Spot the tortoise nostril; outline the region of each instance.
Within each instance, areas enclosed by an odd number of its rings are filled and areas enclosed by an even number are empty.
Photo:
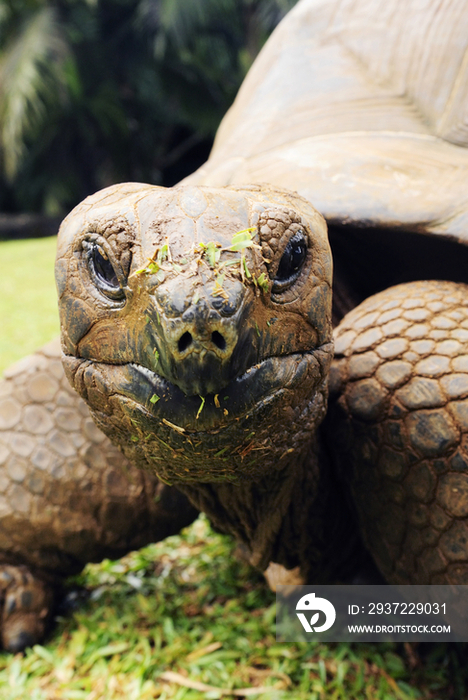
[[[187,331],[179,338],[178,343],[178,349],[181,353],[185,351],[191,345],[192,341],[192,335]]]
[[[226,348],[226,343],[225,339],[222,335],[222,334],[217,331],[213,331],[215,332],[212,332],[211,339],[218,349],[223,350]]]

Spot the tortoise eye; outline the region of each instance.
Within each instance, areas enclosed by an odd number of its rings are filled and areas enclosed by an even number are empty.
[[[278,293],[286,290],[294,283],[299,276],[307,256],[307,241],[303,231],[299,229],[289,241],[285,249],[279,264],[273,284],[272,291]]]
[[[119,288],[117,276],[113,267],[108,258],[103,255],[97,246],[94,246],[92,253],[92,261],[96,275],[101,281],[115,289]]]
[[[124,298],[124,293],[122,289],[116,272],[109,258],[103,249],[95,243],[85,242],[82,243],[86,253],[90,275],[94,283],[103,294],[114,300],[119,301]]]

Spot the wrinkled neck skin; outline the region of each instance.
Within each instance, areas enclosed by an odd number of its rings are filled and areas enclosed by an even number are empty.
[[[229,484],[178,484],[179,488],[185,493],[196,507],[205,512],[217,529],[235,537],[243,546],[244,553],[251,564],[264,572],[272,561],[295,573],[294,582],[322,584],[351,581],[359,567],[359,538],[339,485],[335,481],[320,443],[320,436],[316,435],[305,454],[286,458],[282,470],[263,477],[255,482],[243,483],[236,486]]]
[[[282,366],[274,365],[272,372],[281,389],[257,403],[242,418],[238,416],[221,429],[198,431],[181,428],[164,419],[159,421],[140,404],[143,377],[130,371],[125,366],[111,368],[114,375],[109,383],[110,367],[64,357],[66,372],[72,384],[89,404],[95,422],[135,465],[151,471],[186,494],[196,507],[206,513],[217,529],[234,537],[241,543],[250,563],[264,571],[272,561],[290,569],[299,568],[301,581],[319,583],[348,580],[354,569],[353,554],[358,540],[339,485],[335,481],[317,430],[326,412],[328,371],[331,358],[331,345],[327,344],[304,357],[296,358],[296,372],[288,371],[289,385],[281,372]],[[126,394],[114,392],[117,385]]]
[[[97,424],[135,465],[157,474],[166,483],[176,485],[224,531],[242,541],[252,563],[264,570],[271,560],[288,568],[300,567],[304,580],[330,580],[343,545],[335,547],[336,533],[341,527],[343,510],[315,434],[326,412],[328,375],[332,356],[331,307],[332,263],[325,222],[309,203],[294,193],[256,186],[224,188],[161,188],[129,183],[102,191],[84,201],[64,220],[59,233],[56,269],[65,370],[72,385],[88,404]]]

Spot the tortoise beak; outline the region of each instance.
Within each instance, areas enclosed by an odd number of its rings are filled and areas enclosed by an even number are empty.
[[[187,396],[205,396],[218,393],[234,379],[244,374],[247,369],[257,361],[258,351],[255,341],[255,332],[248,322],[249,307],[244,294],[237,294],[237,298],[230,297],[227,304],[218,309],[213,308],[209,298],[202,298],[187,305],[186,310],[176,318],[167,312],[167,302],[164,312],[159,311],[157,317],[159,321],[154,327],[154,341],[158,347],[159,359],[158,373],[177,387]]]
[[[191,288],[186,295],[181,292],[182,284],[161,285],[153,295],[154,305],[148,330],[153,336],[152,341],[158,352],[158,373],[181,390],[187,396],[205,396],[218,393],[234,379],[244,374],[248,367],[257,362],[258,350],[254,330],[248,320],[250,307],[248,290],[240,282],[229,285],[223,299]]]

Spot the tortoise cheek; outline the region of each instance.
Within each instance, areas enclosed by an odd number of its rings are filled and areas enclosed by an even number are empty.
[[[332,325],[331,321],[332,301],[332,295],[330,287],[327,284],[323,283],[314,288],[306,300],[306,304],[308,311],[308,320],[317,333],[317,345],[321,345],[330,341],[332,336]]]

